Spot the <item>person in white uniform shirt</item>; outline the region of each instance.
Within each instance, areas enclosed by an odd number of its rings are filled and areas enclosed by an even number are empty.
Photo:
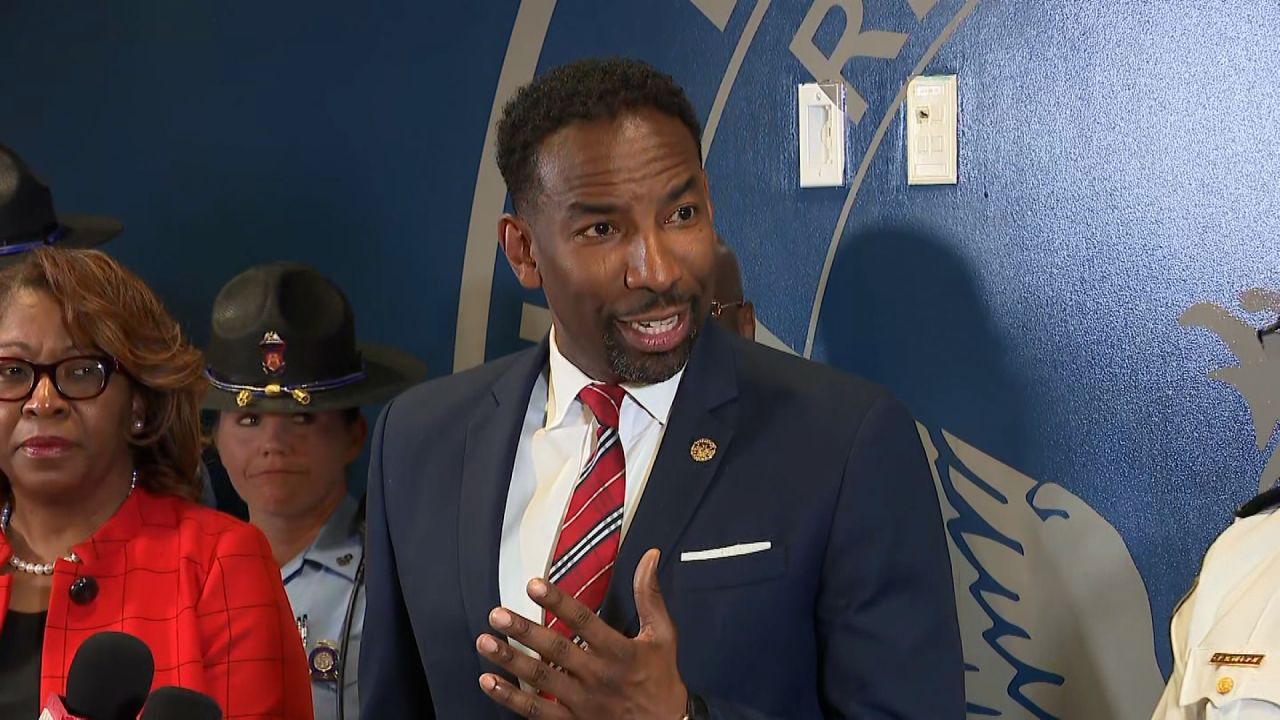
[[[1170,625],[1174,664],[1169,682],[1152,716],[1153,720],[1260,720],[1264,718],[1280,718],[1280,494],[1280,492],[1280,482],[1246,503],[1236,512],[1237,520],[1216,539],[1205,557],[1195,585],[1177,609]],[[1280,320],[1259,331],[1259,337],[1268,355],[1280,352]],[[1280,374],[1273,380],[1280,395]]]
[[[426,375],[421,363],[396,349],[356,344],[352,309],[340,288],[315,270],[296,264],[280,263],[253,267],[229,281],[215,300],[207,372],[211,385],[204,407],[219,413],[212,438],[232,485],[247,505],[250,521],[265,533],[278,564],[308,658],[316,720],[353,720],[359,716],[357,666],[364,616],[364,507],[347,492],[346,471],[363,449],[368,426],[359,407],[383,401]]]

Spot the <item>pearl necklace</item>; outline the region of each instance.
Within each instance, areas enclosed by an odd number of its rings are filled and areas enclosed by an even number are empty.
[[[30,574],[42,576],[52,575],[56,562],[42,563],[33,563],[22,560],[14,553],[7,563],[16,570]],[[6,503],[4,507],[0,512],[0,532],[7,534],[11,518],[12,508],[11,503]],[[80,563],[80,558],[76,553],[71,552],[60,559],[73,563]],[[132,473],[129,495],[136,487],[138,480],[138,472],[135,468]]]

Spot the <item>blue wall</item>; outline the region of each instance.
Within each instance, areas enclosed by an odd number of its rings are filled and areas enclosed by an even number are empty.
[[[1246,288],[1280,286],[1280,203],[1269,182],[1278,95],[1280,8],[1251,0],[1150,2],[918,0],[919,18],[906,0],[866,0],[862,27],[906,34],[896,58],[853,58],[843,74],[867,102],[867,113],[849,128],[851,173],[864,171],[856,188],[797,189],[794,86],[813,77],[790,48],[811,1],[665,0],[631,4],[560,0],[540,45],[539,70],[588,54],[625,54],[648,59],[676,75],[705,119],[725,99],[708,157],[719,229],[742,257],[746,286],[765,325],[793,349],[893,386],[931,433],[944,429],[1017,471],[1078,497],[1117,530],[1147,592],[1154,656],[1168,670],[1167,622],[1210,540],[1228,523],[1232,507],[1253,494],[1275,443],[1256,445],[1249,407],[1241,393],[1207,373],[1236,360],[1213,332],[1180,326],[1181,313],[1199,302],[1213,302],[1252,323],[1236,299]],[[352,296],[362,336],[403,346],[425,359],[433,376],[453,370],[464,252],[486,128],[520,3],[383,2],[368,10],[335,2],[187,4],[142,0],[114,7],[50,0],[0,7],[0,136],[47,176],[64,211],[114,213],[127,230],[109,249],[154,284],[197,341],[204,341],[209,303],[221,283],[248,264],[276,259],[306,260],[337,279]],[[927,73],[958,73],[961,92],[960,183],[954,187],[906,187],[899,92],[918,64]],[[518,289],[496,257],[484,354],[490,358],[517,348],[522,305],[540,300]],[[828,13],[813,42],[827,54],[849,28],[844,12]],[[1051,701],[1016,701],[1027,715],[1052,717]],[[726,95],[722,90],[736,47],[746,52]],[[732,8],[722,30],[715,9]]]

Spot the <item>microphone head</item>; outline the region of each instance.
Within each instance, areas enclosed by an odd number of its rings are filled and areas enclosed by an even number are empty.
[[[199,692],[185,688],[173,686],[165,686],[155,689],[147,699],[146,704],[139,720],[222,720],[223,714],[217,703],[209,696]]]
[[[68,711],[75,715],[95,720],[134,720],[145,702],[154,675],[154,661],[151,651],[140,639],[123,632],[100,632],[88,638],[76,652],[68,672],[65,702]]]

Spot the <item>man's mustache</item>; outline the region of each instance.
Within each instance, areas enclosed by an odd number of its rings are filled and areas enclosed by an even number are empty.
[[[642,314],[659,308],[670,307],[686,304],[695,305],[698,296],[691,293],[673,291],[661,293],[646,292],[644,297],[633,305],[616,310],[611,314],[614,320],[624,317]]]

